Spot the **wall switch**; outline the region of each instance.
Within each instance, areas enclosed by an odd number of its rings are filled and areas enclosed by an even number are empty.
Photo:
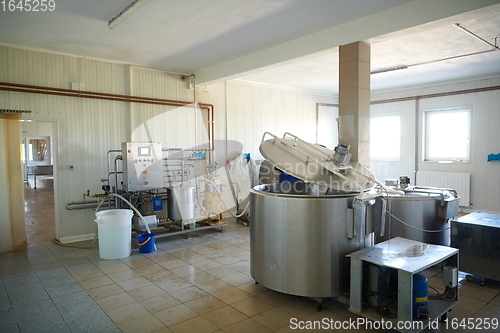
[[[443,269],[443,285],[452,288],[456,287],[458,284],[458,268],[450,266],[445,266]]]

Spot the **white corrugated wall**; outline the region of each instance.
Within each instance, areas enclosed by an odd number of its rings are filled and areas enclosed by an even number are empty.
[[[470,201],[472,210],[481,210],[495,212],[500,212],[500,162],[487,162],[487,155],[491,153],[500,153],[500,114],[499,110],[500,100],[500,90],[463,94],[434,98],[420,99],[418,108],[419,132],[418,170],[423,171],[454,172],[471,173],[471,188]],[[422,161],[421,152],[422,148],[422,113],[426,110],[452,108],[455,107],[471,107],[470,161],[465,163],[442,164]],[[415,101],[372,105],[371,113],[390,113],[399,110],[411,123],[402,122],[402,158],[401,165],[393,165],[376,162],[375,175],[381,179],[390,178],[396,178],[400,175],[408,175],[413,178],[415,169],[415,153],[414,144],[416,135],[414,123],[415,115]],[[447,92],[496,86],[500,86],[500,77],[491,78],[443,85],[372,94],[371,101]],[[450,133],[450,140],[453,140],[453,133]]]
[[[121,148],[121,142],[133,139],[159,141],[166,147],[193,148],[207,143],[207,135],[205,127],[206,111],[187,107],[182,108],[166,106],[0,91],[0,108],[32,110],[32,114],[24,114],[25,119],[55,122],[56,126],[55,170],[56,204],[56,233],[61,241],[75,241],[91,237],[95,229],[92,210],[65,210],[66,204],[72,201],[81,201],[88,188],[93,194],[102,192],[100,179],[107,176],[107,150]],[[337,101],[333,97],[247,84],[240,82],[224,82],[197,91],[197,101],[214,105],[215,133],[217,160],[222,164],[226,157],[226,139],[241,143],[243,151],[252,153],[255,158],[260,158],[258,148],[263,131],[270,131],[281,136],[286,130],[314,142],[315,135],[316,103],[333,103]],[[84,84],[84,90],[105,93],[121,94],[186,101],[194,101],[194,89],[188,89],[188,83],[180,80],[180,74],[171,74],[161,71],[88,59],[19,49],[4,46],[0,46],[0,81],[7,82],[70,89],[72,82]]]
[[[246,151],[252,153],[256,159],[262,158],[258,149],[263,135],[266,130],[281,137],[285,132],[289,132],[311,142],[316,142],[316,103],[334,103],[338,100],[332,96],[319,95],[245,83],[230,80],[227,84],[227,105],[228,139],[242,143]],[[229,150],[229,154],[234,153]]]
[[[106,152],[110,149],[119,149],[122,141],[148,138],[162,142],[163,146],[188,148],[205,144],[206,139],[203,110],[163,106],[0,91],[0,108],[33,110],[25,119],[56,122],[58,146],[56,150],[56,189],[57,235],[64,240],[76,240],[93,232],[95,227],[91,211],[67,211],[64,206],[71,201],[81,201],[83,193],[89,188],[93,194],[101,192],[100,178],[107,176]],[[263,132],[269,131],[280,136],[287,131],[311,141],[315,140],[316,103],[337,103],[334,97],[249,84],[231,80],[196,91],[198,102],[214,104],[216,150],[219,162],[223,162],[226,156],[233,157],[239,147],[246,152],[250,152],[257,159],[261,158],[258,148]],[[0,81],[70,89],[72,81],[85,84],[85,90],[187,101],[194,101],[193,91],[177,74],[131,66],[0,46]],[[489,211],[500,211],[500,162],[486,162],[487,154],[500,152],[500,111],[500,91],[476,93],[420,100],[420,110],[460,106],[472,107],[471,159],[469,163],[445,165],[419,161],[419,170],[461,172],[471,173],[471,208]],[[401,165],[387,165],[387,178],[395,178],[402,174],[412,175],[414,168],[414,148],[415,132],[412,124],[415,116],[415,101],[373,105],[372,112],[402,112],[404,121]],[[383,99],[500,85],[500,78],[487,79],[439,86],[373,94],[372,100]],[[226,139],[230,141],[226,152]]]

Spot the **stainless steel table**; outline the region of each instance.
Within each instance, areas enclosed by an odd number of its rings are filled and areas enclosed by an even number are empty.
[[[54,179],[53,178],[53,165],[28,165],[27,168],[27,176],[32,175],[34,176],[34,189],[38,188],[37,187],[37,176],[43,175],[50,176],[46,178]]]
[[[462,271],[483,277],[500,280],[500,214],[496,214],[480,212],[473,212],[452,221],[452,246],[460,250],[460,267]]]

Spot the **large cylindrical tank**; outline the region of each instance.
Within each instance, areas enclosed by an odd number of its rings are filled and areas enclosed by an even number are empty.
[[[195,218],[195,187],[175,187],[173,188],[167,188],[167,204],[168,216],[170,220],[177,221],[184,221]]]
[[[347,237],[347,209],[351,207],[353,199],[357,193],[342,193],[323,195],[315,186],[306,186],[294,192],[291,188],[282,191],[283,184],[258,185],[251,190],[251,213],[250,234],[251,274],[255,281],[268,288],[288,294],[311,297],[336,297],[349,290],[350,263],[346,255],[364,247],[366,243],[357,243]]]
[[[458,203],[460,198],[455,194],[444,189],[420,188],[409,188],[401,195],[390,195],[387,209],[392,215],[386,214],[386,228],[384,237],[376,236],[376,243],[395,237],[401,237],[430,244],[450,246],[451,242],[451,218],[458,214]],[[379,205],[376,209],[380,209]]]

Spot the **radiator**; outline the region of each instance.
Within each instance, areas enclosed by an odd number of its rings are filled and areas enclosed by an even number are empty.
[[[447,188],[456,190],[460,198],[459,206],[468,207],[470,202],[470,173],[456,173],[444,172],[422,171],[418,171],[416,178],[416,186],[421,186]]]

